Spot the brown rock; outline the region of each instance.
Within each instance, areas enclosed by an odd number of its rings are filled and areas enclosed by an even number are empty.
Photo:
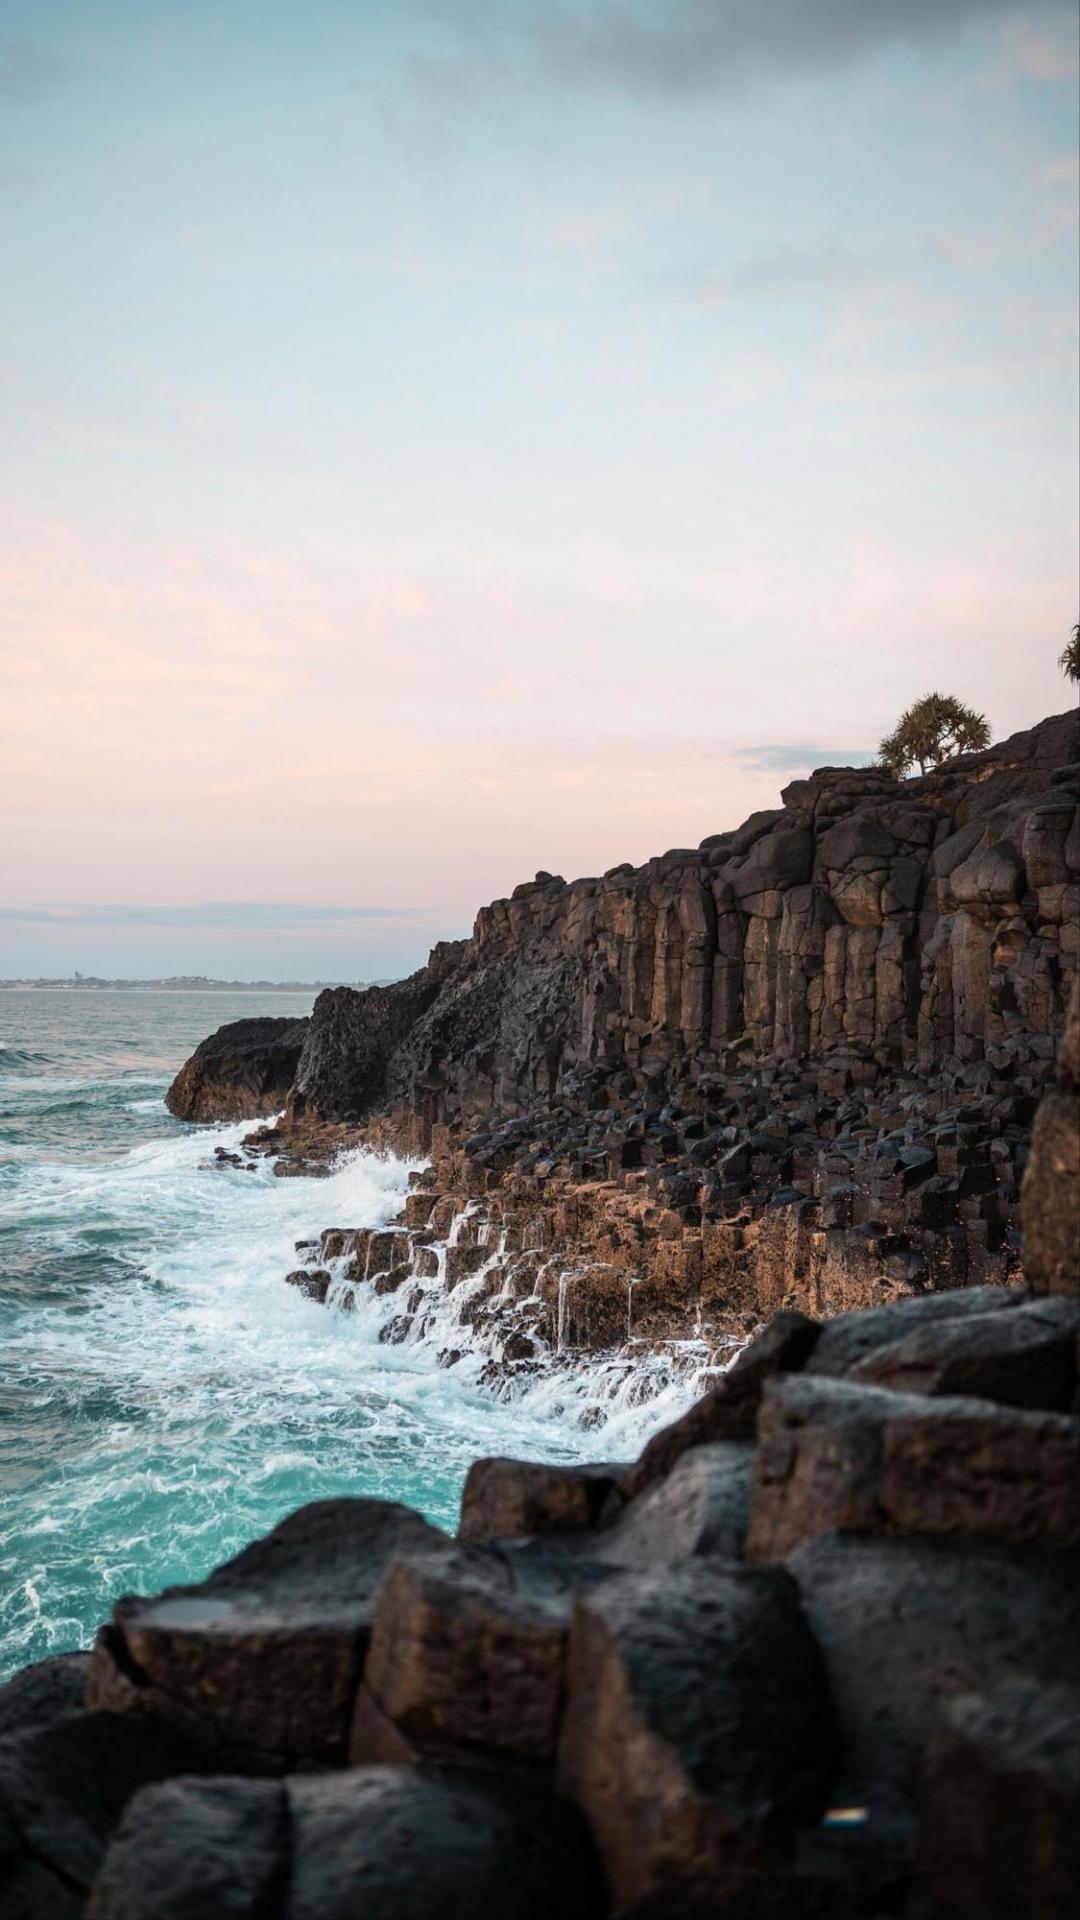
[[[808,1377],[775,1380],[766,1390],[760,1420],[746,1552],[754,1560],[780,1559],[815,1535],[839,1531],[972,1535],[1065,1548],[1080,1543],[1080,1423],[1061,1414],[1024,1412],[971,1398],[926,1398],[831,1379]]]
[[[1044,1685],[1080,1685],[1080,1602],[1072,1557],[978,1541],[866,1538],[822,1536],[801,1547],[787,1562],[799,1588],[807,1620],[824,1655],[844,1747],[843,1804],[868,1806],[872,1820],[889,1820],[890,1809],[914,1816],[925,1751],[938,1728],[942,1705],[958,1693],[985,1691],[1024,1675]]]
[[[942,1920],[1073,1920],[1080,1881],[1080,1693],[1069,1687],[1041,1687],[1029,1681],[1013,1681],[984,1694],[962,1694],[943,1703],[941,1727],[930,1743],[927,1756],[919,1862],[919,1883],[932,1912]]]
[[[835,1762],[831,1712],[821,1661],[786,1576],[778,1569],[744,1570],[713,1561],[625,1577],[577,1599],[568,1671],[566,1712],[559,1752],[559,1786],[581,1807],[593,1831],[616,1907],[673,1913],[697,1900],[710,1913],[753,1888],[755,1876],[785,1856],[793,1827],[820,1814]]]
[[[475,1460],[469,1471],[463,1492],[458,1538],[467,1542],[499,1537],[515,1538],[564,1529],[596,1527],[604,1507],[626,1469],[613,1465],[551,1466],[498,1457]]]
[[[1070,1411],[1077,1382],[1076,1363],[1080,1310],[1073,1300],[1047,1299],[1021,1303],[1009,1311],[918,1322],[910,1333],[871,1350],[847,1374],[853,1382],[885,1386],[897,1391],[941,1395],[975,1395],[1019,1408]]]
[[[353,1698],[369,1640],[377,1590],[387,1565],[404,1553],[452,1553],[452,1543],[408,1508],[375,1500],[330,1500],[306,1506],[196,1586],[171,1589],[156,1598],[123,1600],[93,1649],[87,1702],[129,1712],[148,1705],[179,1721],[212,1749],[249,1756],[250,1763],[277,1767],[292,1757],[331,1759],[343,1753]]]

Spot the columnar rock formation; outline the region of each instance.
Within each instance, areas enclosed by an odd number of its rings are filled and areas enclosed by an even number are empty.
[[[690,1043],[706,1013],[696,974],[725,979],[716,927],[653,931],[649,1017],[612,1003],[597,1024],[583,982],[645,994],[632,954],[571,933],[562,883],[541,882],[399,991],[321,999],[302,1054],[287,1129],[265,1129],[262,1145],[303,1156],[382,1121],[399,1138],[413,1101],[434,1163],[417,1174],[400,1228],[328,1232],[294,1279],[318,1297],[334,1263],[362,1263],[353,1280],[395,1297],[424,1278],[455,1289],[539,1249],[511,1243],[524,1207],[547,1207],[551,1241],[587,1238],[625,1289],[634,1280],[659,1318],[701,1313],[714,1244],[730,1251],[714,1282],[726,1308],[741,1274],[749,1316],[760,1318],[764,1255],[738,1267],[749,1234],[806,1300],[815,1236],[863,1232],[873,1290],[914,1295],[824,1319],[789,1306],[636,1462],[579,1468],[493,1459],[474,1464],[454,1539],[402,1506],[359,1497],[305,1507],[199,1584],[121,1600],[90,1653],[43,1662],[0,1690],[0,1910],[26,1920],[354,1920],[547,1920],[1039,1920],[1071,1917],[1080,1870],[1080,1440],[1077,1110],[1080,1099],[1080,993],[1059,1048],[1051,1021],[1076,962],[1064,880],[1076,815],[1066,778],[1018,799],[1054,723],[942,777],[931,792],[952,797],[935,856],[973,826],[961,856],[936,871],[937,913],[917,901],[900,974],[925,986],[896,1000],[886,923],[833,922],[840,998],[827,989],[824,949],[783,1014],[781,931],[801,887],[810,918],[853,887],[882,906],[910,854],[864,853],[831,867],[833,815],[781,832],[809,833],[824,878],[774,886],[779,913],[748,912],[739,956],[741,1007],[773,1009],[742,1046]],[[977,1285],[969,1245],[990,1247],[1024,1160],[1025,1284]],[[827,1008],[856,1023],[841,1051],[777,1066],[756,1045],[786,1051],[794,1020],[825,1036]],[[907,1209],[914,1194],[925,1233],[958,1234],[968,1251],[946,1287]],[[578,1304],[554,1303],[613,1333],[597,1261]],[[850,935],[877,930],[873,992],[847,972]],[[917,1058],[947,1007],[952,1063]],[[1057,1054],[1027,1157],[1027,1104]],[[1012,938],[969,905],[1017,907]],[[234,1073],[228,1035],[202,1058]],[[852,1242],[839,1242],[839,1273],[852,1271]],[[762,835],[718,864],[752,859]],[[584,1178],[601,1150],[607,1179]]]
[[[1076,1295],[970,1288],[821,1322],[783,1313],[683,1419],[656,1436],[633,1466],[549,1467],[501,1459],[477,1462],[468,1478],[456,1541],[405,1508],[378,1500],[331,1500],[302,1509],[198,1585],[120,1601],[90,1654],[43,1662],[0,1690],[0,1908],[22,1920],[173,1920],[229,1914],[235,1920],[521,1920],[696,1916],[698,1920],[876,1920],[1067,1920],[1074,1910],[1080,1828],[1079,1420]]]
[[[529,1341],[593,1350],[625,1336],[724,1338],[793,1303],[827,1313],[945,1286],[1011,1283],[1019,1278],[1019,1193],[1034,1116],[1080,962],[1080,726],[1070,713],[904,784],[877,770],[825,770],[786,789],[782,807],[686,850],[570,885],[545,874],[480,912],[471,940],[437,947],[426,967],[393,988],[322,993],[304,1036],[283,1124],[261,1142],[281,1154],[279,1171],[301,1171],[348,1138],[407,1147],[432,1159],[428,1211],[418,1195],[401,1225],[413,1235],[409,1256],[360,1275],[404,1288],[391,1337],[403,1338],[430,1313],[431,1245],[444,1212],[463,1244],[549,1258],[542,1281],[513,1261],[487,1264],[486,1306],[471,1289],[457,1298],[472,1324],[499,1322],[507,1342],[487,1342],[495,1363],[520,1367]],[[195,1056],[172,1090],[174,1112],[212,1115],[214,1059]],[[233,1117],[245,1094],[229,1068],[229,1030],[222,1030],[221,1111]],[[540,1311],[526,1328],[513,1304],[523,1278]],[[321,1255],[299,1280],[315,1293],[330,1281]]]
[[[492,1109],[504,1118],[579,1097],[582,1083],[636,1071],[664,1090],[695,1062],[720,1061],[731,1042],[745,1039],[759,1059],[801,1059],[852,1049],[927,1073],[944,1062],[1024,1054],[1060,1031],[1080,956],[1080,747],[1076,714],[1066,714],[909,783],[874,770],[824,770],[785,789],[782,807],[688,849],[570,885],[544,874],[479,913],[471,941],[437,948],[426,968],[396,988],[320,995],[289,1102],[296,1118],[358,1119],[395,1102],[461,1130]]]

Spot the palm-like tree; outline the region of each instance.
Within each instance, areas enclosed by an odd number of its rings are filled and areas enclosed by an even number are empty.
[[[1073,683],[1080,683],[1080,622],[1073,629],[1069,639],[1059,658],[1059,665],[1064,675]]]
[[[961,753],[979,750],[990,744],[991,731],[985,718],[953,697],[934,692],[925,696],[906,710],[891,733],[882,740],[879,751],[881,762],[899,778],[917,763],[921,773]]]

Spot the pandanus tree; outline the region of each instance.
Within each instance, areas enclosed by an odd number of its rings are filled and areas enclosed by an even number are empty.
[[[893,730],[881,742],[879,752],[881,763],[900,779],[917,763],[922,774],[961,753],[982,749],[990,744],[991,732],[985,717],[951,696],[932,692],[913,704],[900,718]]]
[[[1073,629],[1069,639],[1059,658],[1059,665],[1064,675],[1073,683],[1080,683],[1080,624],[1076,624]]]

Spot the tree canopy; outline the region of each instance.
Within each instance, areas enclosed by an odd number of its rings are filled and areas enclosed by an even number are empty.
[[[1059,665],[1064,675],[1074,683],[1080,682],[1080,623],[1073,628],[1068,642],[1059,657]]]
[[[985,718],[953,697],[933,691],[909,707],[879,746],[881,763],[898,777],[902,776],[917,763],[922,774],[961,753],[982,749],[990,744],[991,731]]]

